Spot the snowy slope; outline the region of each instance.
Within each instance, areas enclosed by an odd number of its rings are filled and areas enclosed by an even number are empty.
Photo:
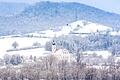
[[[73,33],[80,33],[78,34],[84,33],[88,33],[86,34],[93,33],[99,31],[103,31],[112,30],[112,28],[98,24],[82,20],[81,21],[77,21],[66,25],[67,26],[63,26],[62,25],[61,30],[57,31],[53,30],[48,30],[37,32],[25,34],[26,35],[33,36],[31,37],[22,37],[22,35],[19,36],[21,37],[14,37],[8,36],[0,39],[0,57],[4,55],[6,52],[6,50],[13,49],[12,45],[15,41],[19,44],[18,48],[21,48],[32,47],[33,43],[37,42],[41,44],[43,46],[44,46],[46,42],[50,40],[54,37],[56,36],[57,37],[64,35],[68,35],[72,32]],[[31,54],[39,56],[42,54],[39,54],[40,52],[43,53],[46,51],[42,49],[32,49],[34,50],[30,50],[16,51],[10,52],[10,54],[13,54],[17,52],[18,54],[22,54],[26,56],[27,55],[31,55]],[[101,52],[104,53],[106,52]],[[105,54],[100,54],[103,55]]]
[[[95,33],[99,31],[100,32],[105,32],[109,31],[107,30],[112,31],[112,28],[105,26],[95,23],[90,22],[83,20],[79,20],[81,21],[77,21],[66,25],[67,26],[62,26],[60,31],[55,32],[50,30],[48,30],[44,31],[44,35],[52,37],[56,36],[57,37],[64,35],[69,35],[70,33],[74,33],[77,34],[75,33],[79,34],[86,33],[87,34],[91,33]]]
[[[52,52],[47,51],[46,52],[44,48],[39,48],[37,49],[33,49],[27,50],[16,51],[6,52],[2,52],[4,53],[0,54],[0,57],[1,59],[3,55],[4,57],[4,54],[12,55],[17,54],[21,55],[19,56],[30,57],[32,54],[32,56],[36,56],[37,58],[48,55]]]
[[[84,51],[86,52],[82,52],[84,56],[84,54],[90,55],[95,54],[98,56],[102,56],[102,58],[106,59],[113,54],[108,51]]]
[[[48,30],[37,32],[27,34],[30,36],[39,37],[43,37],[52,38],[56,36],[57,37],[64,35],[69,35],[71,33],[75,33],[80,34],[84,33],[88,34],[91,33],[95,33],[99,31],[100,32],[105,32],[109,31],[107,30],[112,31],[112,28],[105,26],[95,23],[90,22],[83,20],[79,20],[81,21],[77,21],[66,25],[59,27],[62,28],[58,31],[53,30],[55,29],[51,30]]]
[[[98,31],[100,32],[105,31],[106,31],[110,30],[111,32],[112,28],[105,26],[99,24],[86,21],[82,20],[79,21],[77,21],[72,23],[67,26],[64,26],[62,30],[63,32],[70,33],[70,32],[75,33],[79,33],[77,34],[81,33],[85,33],[89,34],[90,33],[94,33]]]
[[[41,44],[43,46],[44,46],[46,42],[50,40],[49,38],[36,38],[22,37],[18,37],[16,38],[8,38],[0,39],[0,55],[3,55],[6,51],[6,50],[13,49],[12,45],[14,42],[15,40],[17,42],[19,46],[17,47],[20,48],[32,47],[33,43],[37,42]],[[34,53],[33,52],[33,54],[34,54]],[[0,56],[0,57],[1,57],[2,56]]]
[[[49,38],[58,37],[64,35],[68,35],[72,33],[82,34],[83,33],[89,34],[90,33],[94,33],[99,31],[100,32],[105,32],[109,30],[110,31],[112,31],[112,28],[105,26],[95,23],[90,22],[83,20],[79,20],[81,21],[77,21],[63,26],[58,26],[59,29],[60,27],[59,31],[57,31],[53,29],[52,30],[50,29],[38,32],[37,32],[26,34],[27,35],[35,37],[41,37],[46,38],[44,37]]]

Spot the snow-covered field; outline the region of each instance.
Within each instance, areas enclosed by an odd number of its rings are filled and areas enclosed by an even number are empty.
[[[19,54],[21,56],[30,57],[32,54],[32,56],[36,56],[38,58],[44,56],[45,56],[51,53],[52,52],[47,51],[46,52],[44,48],[38,48],[36,49],[31,49],[25,50],[15,51],[7,52],[3,52],[3,54],[14,55],[15,54]],[[1,54],[0,56],[5,56]]]
[[[0,57],[2,57],[6,52],[6,50],[13,49],[12,44],[16,41],[18,44],[19,45],[18,48],[21,48],[32,47],[33,43],[38,42],[36,43],[40,43],[43,47],[46,43],[46,42],[50,40],[49,38],[37,38],[31,37],[33,38],[25,37],[18,37],[14,38],[8,38],[0,39]],[[21,52],[22,51],[17,51],[18,53],[25,54],[25,55],[29,52],[30,55],[32,53],[37,55],[37,53],[43,51],[43,49],[36,49],[34,50],[30,50],[32,51],[27,50],[29,51],[26,50]],[[10,54],[12,54],[11,52]]]
[[[81,53],[88,55],[96,54],[97,56],[101,56],[102,58],[107,59],[110,55],[111,57],[112,53],[108,51],[104,50],[106,51],[86,51]]]
[[[57,31],[51,30],[47,30],[39,32],[28,33],[27,36],[30,35],[28,36],[33,36],[31,37],[23,37],[21,34],[19,37],[15,37],[7,36],[3,38],[0,39],[0,57],[1,57],[6,53],[6,49],[7,50],[13,49],[12,45],[15,41],[17,42],[19,46],[16,48],[21,48],[32,47],[35,42],[39,43],[43,46],[45,45],[47,41],[51,40],[52,38],[56,36],[57,37],[64,35],[68,35],[72,32],[77,33],[88,33],[86,34],[93,33],[99,31],[105,31],[109,30],[112,31],[112,28],[98,24],[82,20],[81,21],[77,21],[66,25],[67,26],[63,26],[62,25],[61,30]],[[17,54],[31,55],[31,54],[39,56],[38,55],[40,56],[41,54],[38,53],[42,53],[43,51],[43,54],[45,50],[42,48],[40,49],[34,49],[30,50],[18,51],[10,52],[10,54],[19,53]],[[104,56],[104,57],[108,55],[108,53],[104,52],[96,52],[99,54]],[[90,53],[92,52],[87,52]],[[112,32],[111,34],[113,34]]]
[[[112,31],[112,28],[102,25],[95,23],[90,22],[82,20],[79,21],[77,21],[70,24],[67,25],[69,26],[63,26],[63,27],[62,31],[66,33],[67,34],[71,33],[69,32],[78,33],[85,33],[89,34],[90,33],[94,33],[98,31],[109,31],[107,30]]]
[[[70,33],[74,33],[81,34],[81,36],[84,36],[84,34],[88,34],[92,33],[101,32],[103,34],[107,32],[108,31],[110,31],[110,34],[113,35],[117,35],[118,33],[114,31],[115,32],[111,31],[114,30],[110,27],[95,23],[90,22],[83,20],[79,20],[81,21],[77,21],[63,26],[60,27],[62,28],[58,31],[50,30],[41,31],[39,32],[29,33],[26,35],[37,37],[45,37],[49,38],[58,37],[64,35],[69,35]],[[120,32],[119,33],[120,35]]]

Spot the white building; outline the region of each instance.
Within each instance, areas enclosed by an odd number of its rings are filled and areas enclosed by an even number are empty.
[[[61,49],[63,48],[58,49],[57,50],[56,45],[54,41],[53,40],[52,49],[52,55],[56,57],[59,61],[63,61],[61,60],[71,62],[71,61],[75,61],[75,60],[74,56],[70,53],[69,52],[67,49]]]

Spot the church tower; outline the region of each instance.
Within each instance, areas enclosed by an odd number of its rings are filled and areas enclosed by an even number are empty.
[[[56,50],[56,45],[54,40],[53,39],[52,46],[52,52],[53,54]]]

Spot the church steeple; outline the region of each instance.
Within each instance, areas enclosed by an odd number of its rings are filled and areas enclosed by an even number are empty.
[[[53,39],[52,45],[55,45],[55,43]]]
[[[54,40],[53,39],[52,46],[52,52],[53,54],[56,50],[56,45]]]

